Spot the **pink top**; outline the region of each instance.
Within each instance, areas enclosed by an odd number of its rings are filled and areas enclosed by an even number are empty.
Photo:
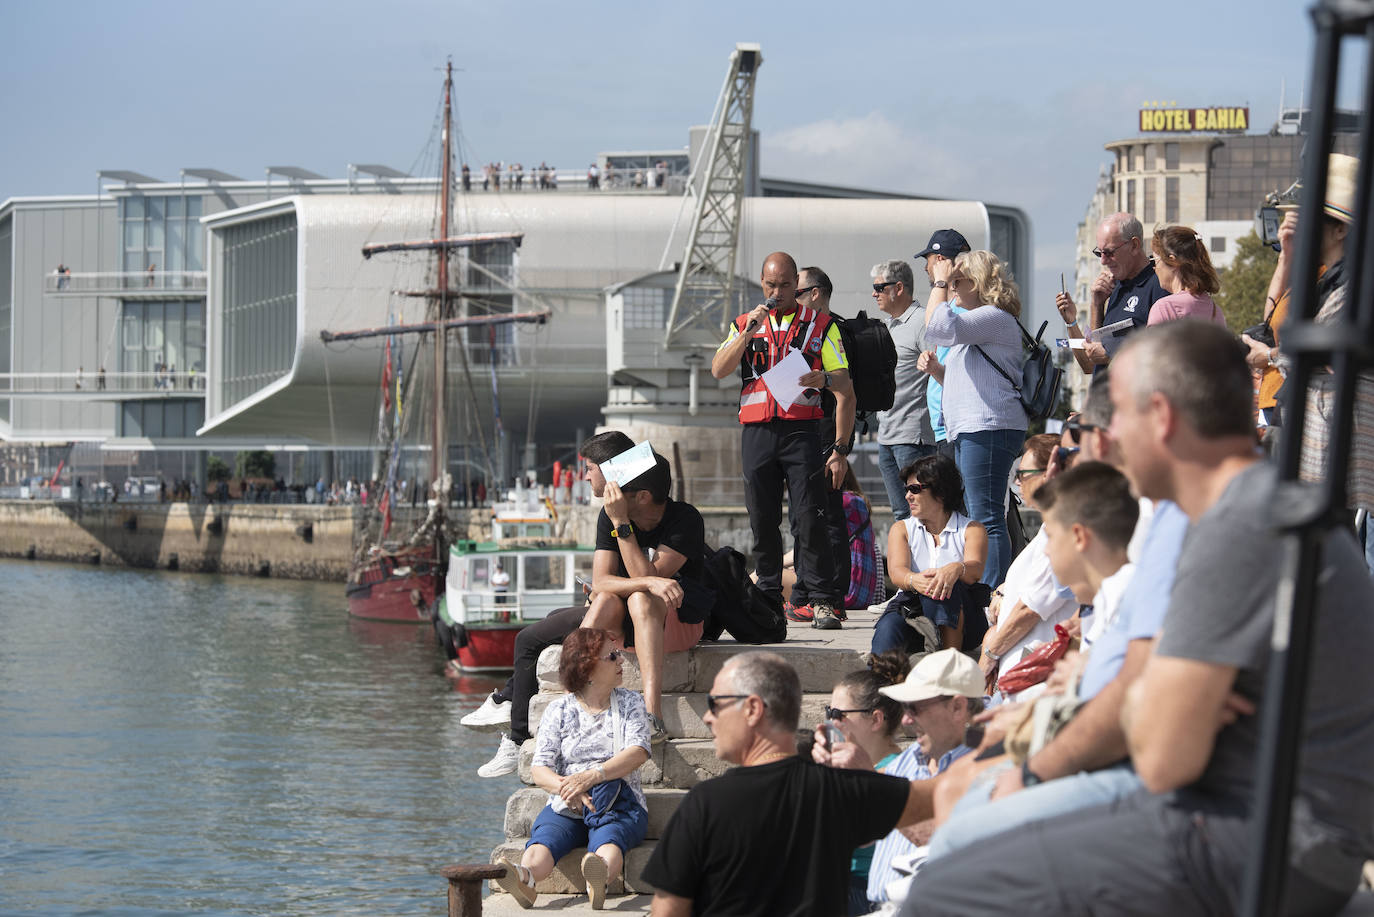
[[[1166,296],[1156,301],[1151,308],[1148,320],[1149,326],[1185,318],[1195,318],[1212,321],[1224,328],[1226,324],[1225,316],[1209,294],[1183,291]]]

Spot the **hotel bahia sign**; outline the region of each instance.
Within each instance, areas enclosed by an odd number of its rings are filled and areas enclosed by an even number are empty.
[[[1196,131],[1217,132],[1243,132],[1249,129],[1249,107],[1170,108],[1142,108],[1139,112],[1139,128],[1142,133],[1159,132],[1192,132]]]

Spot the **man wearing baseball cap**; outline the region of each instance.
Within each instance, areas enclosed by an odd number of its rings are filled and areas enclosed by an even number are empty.
[[[903,725],[912,724],[921,732],[919,738],[884,769],[884,773],[912,780],[932,779],[972,749],[963,743],[965,727],[983,709],[985,679],[976,661],[956,649],[950,648],[927,655],[917,663],[903,683],[882,688],[879,692],[905,705]],[[900,830],[893,830],[876,844],[869,875],[868,898],[875,906],[888,898],[885,887],[900,876],[892,864],[917,850],[916,845]]]
[[[938,451],[953,458],[953,445],[948,439],[942,416],[943,362],[950,347],[940,347],[923,354],[918,364],[920,371],[928,373],[927,388],[927,406],[930,420]],[[941,260],[953,260],[959,253],[970,251],[970,245],[961,233],[952,228],[935,231],[924,248],[912,257],[925,259],[925,271],[932,285],[946,283],[934,279],[932,271],[933,264]],[[951,304],[951,311],[957,314],[966,310],[956,304]],[[927,308],[926,315],[927,321],[931,312]]]

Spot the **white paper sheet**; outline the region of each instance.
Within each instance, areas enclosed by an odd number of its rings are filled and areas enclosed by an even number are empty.
[[[1130,319],[1125,319],[1087,332],[1085,336],[1087,340],[1100,343],[1104,346],[1109,355],[1114,354],[1124,341],[1126,336],[1134,327],[1134,322]]]
[[[1088,342],[1086,338],[1060,338],[1056,340],[1056,345],[1061,348],[1074,349],[1083,349]]]
[[[651,445],[648,441],[644,441],[599,465],[602,475],[608,481],[621,486],[654,467],[656,462]]]
[[[798,382],[801,376],[811,372],[811,366],[799,350],[789,349],[787,355],[772,368],[760,376],[763,382],[779,405],[786,407],[795,403],[807,389]]]

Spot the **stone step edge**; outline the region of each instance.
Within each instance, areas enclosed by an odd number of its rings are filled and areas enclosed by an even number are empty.
[[[604,910],[592,910],[585,895],[561,894],[540,895],[535,904],[535,909],[551,911],[572,917],[610,914],[649,914],[654,896],[647,894],[632,894],[612,895],[608,893]],[[502,891],[494,893],[483,899],[483,917],[514,917],[529,914],[512,896]]]
[[[537,787],[524,787],[511,794],[506,803],[503,821],[503,835],[508,841],[527,839],[534,821],[547,803],[550,794]],[[648,808],[648,822],[647,839],[657,839],[687,793],[686,789],[648,786],[643,788]]]

